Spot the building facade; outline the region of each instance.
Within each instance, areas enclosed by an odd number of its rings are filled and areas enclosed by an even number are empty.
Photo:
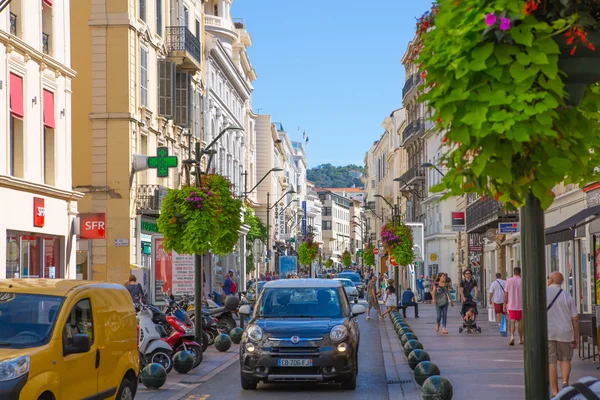
[[[0,18],[0,89],[6,94],[0,97],[0,122],[4,127],[0,132],[0,197],[5,205],[0,213],[0,278],[52,278],[87,279],[87,270],[83,270],[76,253],[77,203],[84,195],[73,190],[71,154],[72,122],[72,81],[75,75],[71,62],[71,31],[68,17],[71,4],[69,0],[59,2],[12,0]]]
[[[342,268],[341,260],[342,254],[345,250],[350,251],[350,210],[352,206],[352,200],[328,190],[318,189],[317,193],[323,205],[322,217],[323,245],[323,250],[324,260],[331,259],[338,270]]]

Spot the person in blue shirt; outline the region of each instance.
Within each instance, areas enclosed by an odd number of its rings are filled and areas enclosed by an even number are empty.
[[[421,301],[423,301],[424,297],[424,284],[423,286],[424,279],[424,275],[420,275],[420,278],[416,280],[417,289],[420,296]]]
[[[225,280],[221,286],[225,295],[227,296],[232,294],[231,291],[232,281],[229,272],[229,274],[226,275],[226,279]]]
[[[408,287],[402,294],[402,298],[401,302],[403,314],[403,318],[407,318],[406,313],[406,308],[409,307],[413,306],[415,309],[415,318],[419,318],[418,313],[418,304],[415,300],[415,296],[410,287]]]

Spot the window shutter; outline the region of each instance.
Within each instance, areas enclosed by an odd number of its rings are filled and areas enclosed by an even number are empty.
[[[139,1],[140,11],[140,19],[146,22],[146,0],[141,0]]]
[[[196,115],[195,119],[196,133],[196,137],[201,140],[201,109],[202,105],[201,92],[197,90],[196,95]]]
[[[158,114],[163,117],[171,119],[174,117],[174,91],[175,69],[175,63],[168,60],[158,60],[158,69],[159,83],[158,87],[159,107]]]
[[[148,93],[147,89],[148,83],[148,50],[141,46],[140,53],[140,101],[143,106],[148,106]]]
[[[190,114],[190,107],[191,77],[189,73],[184,71],[176,71],[175,80],[175,112],[174,123],[180,126],[189,126]]]
[[[162,37],[163,36],[163,32],[162,7],[163,0],[156,0],[156,30],[158,35]]]

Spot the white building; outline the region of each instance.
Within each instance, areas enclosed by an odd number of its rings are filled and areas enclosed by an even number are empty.
[[[353,201],[328,190],[319,189],[317,192],[323,205],[322,217],[323,245],[324,260],[332,259],[335,265],[341,268],[341,256],[345,250],[350,250],[350,209]]]
[[[0,99],[0,124],[5,127],[0,130],[0,197],[4,206],[0,209],[0,278],[28,277],[63,278],[75,279],[78,275],[76,267],[75,220],[77,213],[77,201],[83,195],[73,191],[71,173],[71,81],[76,72],[71,69],[69,9],[69,0],[57,2],[42,1],[13,0],[0,17],[0,89],[4,94]]]

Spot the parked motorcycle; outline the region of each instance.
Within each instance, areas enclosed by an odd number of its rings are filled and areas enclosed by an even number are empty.
[[[227,296],[225,299],[222,307],[212,308],[203,308],[203,312],[214,317],[218,320],[218,324],[219,328],[224,329],[227,334],[238,325],[237,324],[233,317],[232,311],[237,309],[239,305],[239,299],[235,296]]]
[[[139,330],[139,339],[138,346],[141,357],[142,364],[156,363],[161,364],[169,373],[173,367],[173,348],[163,340],[152,317],[152,312],[148,307],[142,306],[137,315]]]

